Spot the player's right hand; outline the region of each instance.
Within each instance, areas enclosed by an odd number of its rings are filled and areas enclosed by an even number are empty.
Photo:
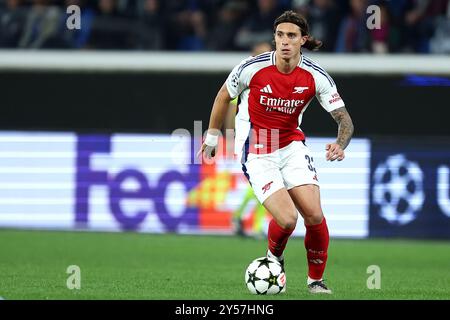
[[[210,159],[214,157],[216,153],[216,150],[217,146],[210,146],[203,143],[201,148],[200,149],[197,154],[197,157],[200,157],[203,152],[205,154],[206,158]]]
[[[214,131],[219,131],[216,129],[208,129],[208,131],[204,140],[202,146],[197,154],[197,158],[198,157],[203,153],[205,153],[207,159],[210,159],[214,157],[216,153],[217,145],[218,147],[219,136],[220,132],[215,132],[214,134]]]

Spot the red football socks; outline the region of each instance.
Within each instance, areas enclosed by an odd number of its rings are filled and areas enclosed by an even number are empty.
[[[313,279],[318,280],[322,279],[323,274],[325,269],[327,258],[327,251],[329,243],[329,234],[327,225],[324,217],[321,223],[316,225],[305,225],[306,229],[306,233],[304,241],[305,247],[307,252],[308,268],[308,276]]]
[[[269,224],[268,233],[268,247],[272,254],[278,257],[281,257],[286,246],[288,240],[294,229],[284,229],[278,225],[274,219],[272,219]]]

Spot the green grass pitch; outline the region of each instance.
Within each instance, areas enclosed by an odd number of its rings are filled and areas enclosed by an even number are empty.
[[[285,253],[286,257],[287,293],[275,296],[256,296],[249,293],[244,284],[244,271],[250,260],[264,255],[266,248],[266,240],[247,239],[225,236],[193,236],[169,234],[161,235],[130,233],[106,233],[0,230],[0,296],[6,299],[156,299],[161,300],[184,299],[259,299],[263,300],[290,299],[450,299],[450,243],[441,241],[379,240],[353,240],[331,239],[325,279],[334,292],[331,296],[311,296],[306,289],[306,261],[302,238],[291,238]],[[70,275],[66,273],[68,265],[78,265],[81,270],[81,289],[69,290],[65,284]],[[366,285],[368,276],[367,269],[371,264],[381,267],[381,288],[369,290]]]

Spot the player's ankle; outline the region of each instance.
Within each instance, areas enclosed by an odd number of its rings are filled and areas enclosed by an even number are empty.
[[[318,281],[322,281],[323,279],[324,278],[316,279],[312,279],[312,278],[308,276],[307,279],[307,285],[309,285],[314,282]]]
[[[276,256],[276,255],[272,253],[270,249],[268,249],[267,252],[267,257],[272,258],[280,262],[284,260],[284,256],[283,255],[279,256]]]

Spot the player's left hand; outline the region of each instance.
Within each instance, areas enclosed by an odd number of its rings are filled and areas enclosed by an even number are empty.
[[[326,152],[327,150],[326,156],[326,160],[328,161],[332,161],[336,160],[341,161],[345,158],[345,154],[344,151],[340,145],[336,143],[326,144]]]

